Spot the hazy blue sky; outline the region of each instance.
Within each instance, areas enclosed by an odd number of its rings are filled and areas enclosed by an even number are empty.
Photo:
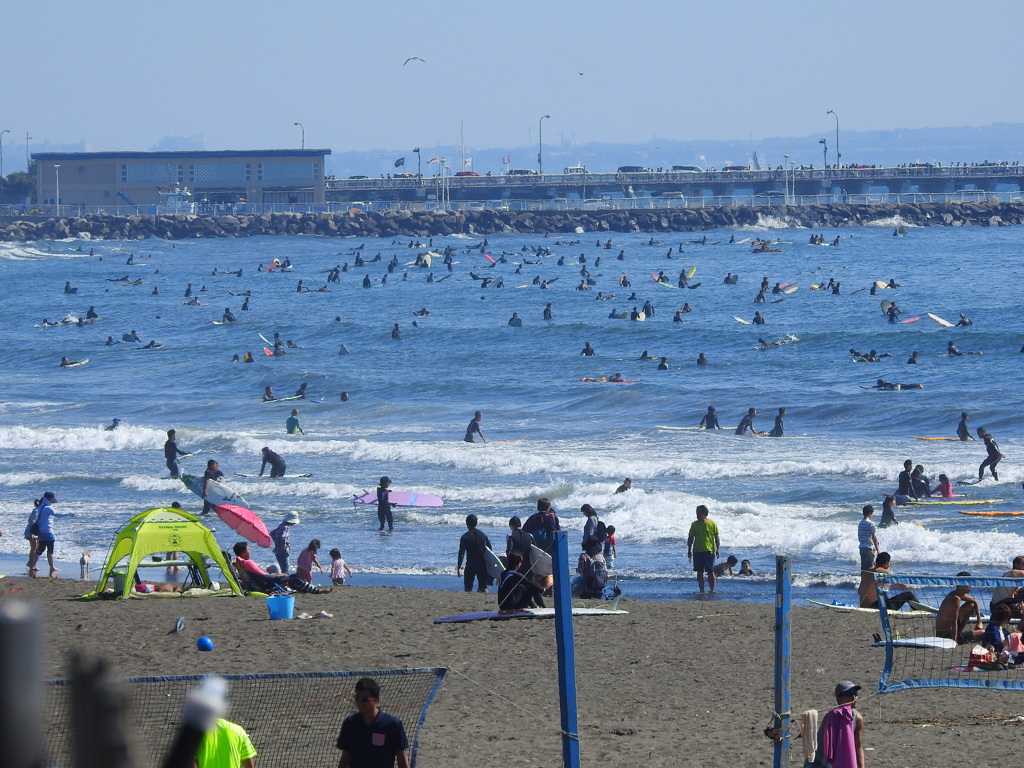
[[[732,0],[721,2],[571,0],[548,2],[270,2],[266,0],[91,2],[7,0],[0,8],[4,62],[0,108],[7,173],[24,166],[25,133],[32,135],[33,150],[82,142],[88,150],[147,150],[168,136],[202,136],[205,150],[298,147],[303,122],[307,148],[392,149],[458,144],[461,120],[467,145],[479,148],[535,144],[538,120],[545,113],[544,142],[643,142],[655,137],[751,140],[834,131],[833,108],[844,130],[929,127],[1024,122],[1024,100],[1018,98],[1024,59],[1004,31],[1019,29],[1024,10],[1020,2],[859,2]]]

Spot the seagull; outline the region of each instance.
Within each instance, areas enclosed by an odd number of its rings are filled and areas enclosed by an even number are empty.
[[[425,63],[425,59],[424,61],[421,57],[414,56],[412,57],[407,58],[403,64],[403,66],[407,65],[410,61],[420,61]]]

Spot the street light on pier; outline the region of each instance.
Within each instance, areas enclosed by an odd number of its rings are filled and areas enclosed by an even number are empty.
[[[301,149],[304,149],[304,127],[302,123],[298,122],[294,122],[294,126],[300,127],[301,135]]]
[[[60,218],[61,211],[60,208],[60,195],[59,176],[59,172],[60,164],[54,164],[54,168],[56,177],[56,202],[57,218]]]
[[[836,165],[837,170],[841,165],[841,154],[839,148],[839,120],[838,116],[834,111],[834,110],[829,109],[826,114],[832,114],[835,119],[836,125],[836,139],[835,143]]]
[[[0,132],[0,192],[2,192],[3,187],[4,183],[3,162],[3,138],[4,134],[10,133],[10,129],[5,129]]]
[[[825,138],[821,139],[817,142],[823,146],[823,171],[827,166],[827,143]]]
[[[784,183],[785,187],[784,200],[784,204],[788,206],[789,204],[789,154],[784,154],[784,164],[783,168],[784,172]]]
[[[421,158],[421,151],[419,147],[417,147],[412,150],[417,156],[417,186],[422,186]]]
[[[539,140],[538,161],[539,174],[543,176],[542,153],[543,144],[542,137],[542,125],[544,119],[550,119],[550,115],[543,115],[538,122],[538,136]]]

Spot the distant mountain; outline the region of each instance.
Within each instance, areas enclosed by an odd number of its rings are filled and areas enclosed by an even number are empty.
[[[642,144],[574,143],[568,140],[544,145],[544,171],[558,173],[565,167],[581,163],[592,172],[613,172],[621,165],[637,165],[654,168],[688,164],[706,168],[749,164],[755,157],[773,168],[783,164],[786,153],[798,165],[822,167],[822,139],[826,140],[829,165],[835,162],[835,131],[825,131],[801,137],[780,137],[746,141],[705,139],[682,141],[658,137]],[[881,130],[875,131],[840,131],[839,137],[843,163],[889,166],[915,162],[957,163],[1024,161],[1024,123],[999,123],[988,126]],[[423,176],[434,176],[440,164],[425,162],[434,156],[445,157],[451,174],[463,169],[498,175],[508,168],[537,168],[537,147],[466,148],[465,153],[453,145],[421,148]],[[335,146],[326,163],[327,173],[343,178],[352,175],[378,176],[398,172],[417,173],[417,157],[410,149],[347,152]],[[404,156],[406,165],[395,169],[394,161]],[[501,162],[506,155],[512,159],[508,167]]]

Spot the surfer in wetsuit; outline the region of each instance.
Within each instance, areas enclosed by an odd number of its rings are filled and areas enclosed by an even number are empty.
[[[973,322],[962,313],[960,315],[960,319],[955,325],[958,327],[963,327],[972,326]]]
[[[909,459],[904,462],[904,470],[898,475],[898,487],[894,496],[900,496],[917,500],[919,498],[914,488],[912,474],[913,466],[913,462]]]
[[[994,480],[998,481],[998,475],[996,470],[996,466],[1005,455],[1001,453],[995,439],[983,428],[978,428],[977,433],[978,437],[983,440],[987,451],[987,457],[982,463],[979,468],[979,482],[983,479],[985,467],[988,467]]]
[[[967,441],[976,439],[970,434],[967,424],[970,415],[966,412],[961,412],[961,419],[956,429],[957,438],[961,441]]]
[[[304,435],[304,432],[301,427],[298,416],[298,409],[292,409],[291,414],[286,421],[286,430],[287,434],[294,434],[297,432]]]
[[[380,478],[379,486],[376,490],[378,519],[380,524],[379,531],[383,531],[386,522],[387,523],[389,531],[393,530],[392,504],[389,499],[389,494],[390,480],[386,475]]]
[[[756,416],[757,412],[755,408],[749,408],[747,414],[743,417],[736,430],[735,435],[742,435],[746,434],[748,427],[751,435],[757,435],[759,434],[754,427],[753,420]]]
[[[707,411],[702,418],[699,425],[700,428],[713,429],[722,429],[718,421],[715,406],[709,406]]]
[[[236,321],[235,317],[229,308],[225,308],[222,318],[222,323],[232,323]]]
[[[579,355],[584,356],[596,356],[596,352],[593,348],[590,342],[586,342],[584,348]]]
[[[543,599],[543,589],[520,570],[523,566],[523,554],[517,550],[513,550],[507,554],[508,568],[500,574],[498,581],[498,604],[499,610],[516,610],[527,609],[535,606],[541,608],[545,607]]]
[[[274,395],[273,390],[271,386],[267,386],[264,393],[262,398],[264,402],[269,402],[275,400],[276,398]]]
[[[114,418],[111,424],[104,428],[104,431],[114,431],[118,427],[121,422],[121,418]]]
[[[224,473],[219,470],[219,466],[216,460],[210,459],[207,463],[207,468],[204,474],[202,486],[204,505],[201,514],[207,514],[214,510],[214,505],[205,499],[208,492],[208,485],[210,481],[215,481],[225,476]]]
[[[543,311],[542,319],[548,321],[552,320],[552,303],[547,303]]]
[[[903,313],[902,312],[895,303],[891,303],[886,312],[887,313],[888,323],[893,324],[898,323],[898,315]]]
[[[92,319],[96,319],[99,317],[94,308],[94,306],[90,306],[86,314],[86,320]]]
[[[172,479],[177,479],[180,477],[177,462],[177,456],[187,456],[191,454],[180,450],[177,446],[176,441],[176,432],[172,429],[167,432],[168,440],[165,442],[164,449],[166,465],[169,470]]]
[[[262,477],[267,465],[270,464],[270,471],[269,476],[272,478],[282,477],[286,471],[286,463],[282,457],[268,447],[261,448],[262,460],[261,468],[259,474]]]
[[[963,356],[963,354],[959,348],[950,341],[947,344],[947,354],[950,356]]]
[[[767,434],[772,437],[784,437],[784,418],[786,414],[786,407],[779,407],[772,430]]]
[[[487,441],[480,428],[480,423],[482,420],[482,412],[476,411],[473,418],[469,423],[464,438],[464,442],[475,442],[475,435],[479,434],[482,442],[486,443]]]

